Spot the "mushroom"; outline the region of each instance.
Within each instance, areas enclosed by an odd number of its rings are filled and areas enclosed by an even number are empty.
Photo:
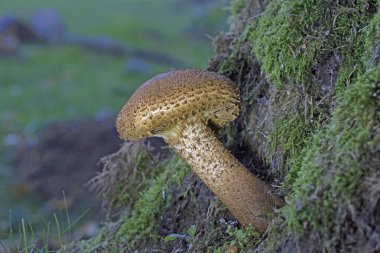
[[[239,93],[233,85],[232,81],[216,73],[191,69],[174,71],[158,75],[144,83],[132,96],[119,113],[116,123],[120,137],[126,140],[137,140],[145,137],[156,136],[162,137],[192,168],[192,169],[200,178],[221,200],[239,222],[245,226],[251,225],[259,231],[264,232],[267,226],[267,215],[273,207],[282,205],[282,200],[272,196],[267,185],[247,170],[222,144],[217,138],[213,130],[223,127],[238,116],[240,108]]]

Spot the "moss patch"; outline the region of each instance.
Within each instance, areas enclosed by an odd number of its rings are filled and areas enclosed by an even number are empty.
[[[179,157],[175,157],[167,162],[165,160],[158,164],[156,169],[161,172],[152,180],[148,182],[150,186],[140,193],[139,197],[134,202],[132,211],[126,214],[116,222],[112,222],[106,223],[97,236],[88,240],[73,243],[67,247],[68,252],[102,252],[106,253],[111,252],[123,252],[139,246],[146,242],[151,245],[160,238],[157,231],[161,218],[161,214],[171,198],[171,191],[181,184],[183,179],[189,172],[188,166]],[[112,160],[112,157],[107,158]]]
[[[215,253],[232,252],[236,252],[236,250],[240,250],[238,252],[244,253],[249,252],[249,249],[254,247],[258,243],[260,236],[252,227],[249,227],[240,229],[232,226],[228,226],[225,233],[226,233],[224,240],[224,245],[215,249],[213,249],[209,252]]]
[[[377,18],[372,18],[376,8],[376,1],[352,1],[335,4],[331,2],[309,0],[311,1],[276,1],[269,5],[263,17],[257,21],[252,22],[248,32],[252,44],[253,52],[261,62],[266,74],[275,85],[278,90],[284,90],[277,95],[272,112],[275,118],[274,127],[268,136],[266,155],[267,161],[272,164],[277,162],[287,170],[293,166],[286,183],[288,189],[296,177],[307,148],[306,144],[310,143],[315,130],[323,126],[330,117],[330,113],[341,95],[356,76],[364,73],[366,65],[372,51],[374,38],[376,33]],[[314,72],[322,68],[331,68],[329,72],[334,73],[333,65],[337,65],[339,73],[332,75],[328,85],[325,77],[328,73],[321,72],[317,78]],[[330,66],[323,66],[329,58],[339,58]],[[297,92],[292,86],[301,91]]]
[[[308,140],[307,136],[312,132],[313,126],[313,122],[308,122],[304,117],[300,116],[296,116],[290,119],[283,117],[285,118],[279,118],[276,122],[277,127],[276,131],[271,134],[268,138],[267,146],[268,154],[273,154],[278,146],[281,145],[284,150],[286,156],[293,158],[296,158],[307,144]],[[294,162],[289,160],[288,165]],[[268,160],[272,160],[272,157],[268,157]]]
[[[266,113],[259,122],[264,122],[266,129],[259,129],[267,138],[264,144],[263,154],[269,166],[279,174],[283,176],[293,165],[297,166],[288,177],[287,185],[290,185],[296,175],[305,152],[301,152],[311,140],[313,134],[329,119],[341,93],[355,80],[356,76],[364,73],[366,64],[370,56],[375,32],[373,24],[369,25],[376,10],[376,1],[342,1],[338,3],[326,1],[306,0],[308,1],[273,1],[262,15],[255,19],[248,20],[245,30],[236,38],[222,49],[223,61],[219,63],[218,70],[228,76],[233,77],[237,76],[241,88],[247,86],[255,92],[260,88],[248,82],[257,81],[255,77],[249,80],[250,73],[244,71],[250,71],[246,64],[252,64],[256,56],[261,64],[261,69],[275,87],[268,96],[270,106],[259,104],[262,94],[250,93],[243,93],[243,102],[248,101],[244,106],[243,113],[260,115]],[[248,143],[251,142],[249,135],[243,139]],[[227,41],[219,40],[223,43],[230,41],[229,37],[225,37]],[[252,122],[246,122],[245,129]],[[243,8],[236,8],[240,13]]]
[[[327,127],[314,137],[312,146],[303,160],[299,176],[294,185],[294,193],[284,211],[289,228],[299,231],[307,225],[311,227],[329,227],[334,221],[334,213],[340,205],[345,205],[350,201],[360,182],[363,174],[368,168],[362,159],[367,153],[371,153],[379,143],[376,137],[379,133],[380,121],[380,101],[379,97],[380,91],[380,68],[376,68],[363,75],[344,95],[342,104],[338,107]]]
[[[235,79],[242,91],[252,91],[243,94],[243,101],[250,101],[244,106],[253,104],[252,111],[243,111],[248,114],[241,117],[239,124],[258,132],[266,138],[267,142],[262,142],[252,135],[245,138],[246,142],[260,150],[265,146],[264,156],[269,162],[269,170],[275,170],[276,162],[283,163],[283,167],[278,168],[286,173],[285,187],[294,193],[288,197],[288,204],[281,213],[283,220],[273,225],[269,240],[273,242],[280,241],[279,247],[272,251],[292,252],[294,245],[304,240],[305,246],[314,239],[316,248],[307,248],[311,251],[321,251],[322,244],[327,242],[326,251],[334,251],[334,247],[348,239],[344,237],[358,226],[358,234],[362,233],[361,242],[370,241],[371,231],[362,237],[365,226],[369,227],[371,217],[360,225],[351,220],[357,218],[353,214],[348,215],[350,208],[356,212],[362,211],[358,204],[363,196],[357,192],[365,179],[372,177],[368,173],[375,163],[368,161],[378,153],[375,147],[379,145],[378,122],[375,109],[379,108],[378,97],[374,96],[378,91],[378,69],[365,71],[377,65],[379,56],[372,56],[372,63],[367,63],[373,53],[374,41],[378,35],[379,19],[377,12],[378,1],[306,1],[273,1],[260,17],[249,22],[244,32],[232,40],[226,36],[224,42],[228,42],[221,52],[222,60],[213,65],[223,73]],[[269,92],[259,93],[260,77],[248,68],[242,59],[254,58],[256,55],[261,65],[261,69],[274,86],[269,85]],[[239,136],[239,128],[230,135]],[[289,245],[288,251],[280,246]],[[334,72],[328,80],[329,71]],[[276,228],[280,236],[274,235]],[[258,67],[251,63],[251,69]],[[259,121],[254,117],[264,117]]]
[[[371,15],[375,1],[358,0],[337,3],[326,1],[308,0],[306,1],[275,1],[268,7],[264,16],[251,27],[251,37],[254,53],[259,59],[270,80],[280,88],[284,82],[302,83],[307,82],[312,72],[312,68],[330,52],[337,50],[344,64],[357,64],[355,69],[364,70],[360,59],[364,57],[365,36],[360,36],[368,31],[367,25],[370,21]],[[340,79],[340,84],[349,77],[350,72]]]
[[[232,19],[240,13],[246,6],[248,2],[248,0],[235,0],[231,2],[231,4],[229,8],[231,15],[231,17]]]
[[[139,240],[157,240],[158,236],[156,232],[156,229],[160,221],[160,214],[165,207],[167,206],[169,198],[168,194],[170,186],[178,186],[189,171],[188,167],[180,158],[173,158],[171,161],[159,166],[163,166],[166,168],[155,179],[151,187],[144,192],[134,205],[131,214],[127,216],[124,222],[121,226],[118,232],[118,236],[124,237],[126,241],[133,246],[135,246]]]

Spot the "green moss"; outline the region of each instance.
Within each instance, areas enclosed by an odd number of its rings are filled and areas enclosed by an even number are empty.
[[[319,41],[312,39],[307,40],[305,36],[310,33],[309,28],[313,27],[318,18],[324,15],[323,1],[286,1],[282,3],[279,1],[275,1],[267,8],[266,15],[253,27],[251,35],[254,53],[262,63],[262,65],[271,81],[279,86],[287,79],[302,82],[305,78],[312,63],[317,50],[320,49]],[[314,32],[322,32],[323,28],[318,31],[314,31],[311,35],[314,37],[322,36]],[[306,48],[302,50],[303,44]]]
[[[378,11],[376,15],[372,19],[368,29],[367,34],[365,41],[365,48],[367,49],[365,57],[372,56],[372,58],[377,56],[373,52],[376,46],[375,44],[376,40],[378,44],[380,25],[380,13],[379,9],[380,5],[380,0],[378,0],[377,3]],[[375,59],[370,59],[369,62],[367,57],[362,60],[367,62],[367,69],[375,67],[375,63],[373,60]]]
[[[292,158],[293,159],[293,163],[290,165],[290,169],[287,174],[284,182],[283,187],[285,189],[292,189],[294,183],[297,179],[298,178],[298,174],[302,166],[302,162],[304,158],[309,147],[310,146],[305,146],[299,153]],[[305,141],[306,139],[308,143],[311,139],[311,137],[309,136],[305,137]]]
[[[277,129],[272,133],[268,136],[267,148],[266,146],[269,161],[272,160],[271,154],[272,156],[279,145],[282,147],[285,154],[288,157],[296,158],[300,153],[307,143],[309,134],[313,132],[314,126],[313,122],[309,122],[303,117],[298,115],[292,118],[285,117],[279,118],[276,122]],[[288,164],[295,162],[289,160]]]
[[[165,169],[156,177],[151,187],[141,194],[141,197],[138,199],[133,207],[132,212],[128,215],[118,231],[118,235],[125,239],[129,244],[134,245],[140,240],[157,240],[158,237],[156,233],[156,229],[159,224],[160,218],[160,214],[167,204],[169,199],[168,192],[170,185],[179,185],[185,176],[189,171],[188,166],[180,158],[174,158],[169,162],[162,165]]]
[[[115,196],[103,196],[103,198],[108,199],[112,197],[115,198],[114,203],[114,207],[122,207],[126,205],[126,203],[133,203],[139,196],[142,191],[146,190],[150,183],[150,180],[156,176],[162,171],[163,167],[161,166],[157,168],[152,168],[151,162],[151,158],[148,153],[144,152],[139,153],[134,161],[135,165],[135,171],[131,175],[131,176],[117,182],[118,184],[114,186],[108,186],[111,187],[116,187],[117,190]]]
[[[306,92],[317,101],[319,95],[311,90],[319,90],[311,79],[312,69],[334,52],[338,54],[341,62],[338,78],[335,85],[335,91],[338,97],[344,92],[347,87],[357,75],[363,74],[373,47],[373,43],[379,23],[377,14],[373,19],[373,14],[376,9],[376,1],[352,1],[335,5],[324,1],[306,0],[308,1],[275,1],[268,6],[264,16],[259,21],[254,21],[248,29],[249,37],[252,43],[253,52],[262,63],[263,68],[270,79],[278,88],[286,89],[294,93],[290,86],[300,84],[307,87]],[[285,183],[285,188],[291,188],[293,183],[296,179],[312,137],[316,129],[320,128],[329,117],[329,109],[320,108],[314,102],[306,116],[301,112],[295,112],[291,115],[286,115],[276,120],[274,130],[269,134],[266,146],[266,158],[270,163],[273,157],[278,157],[279,151],[284,153],[284,164],[291,169]],[[281,97],[278,103],[289,104],[288,108],[298,107],[299,100],[286,101],[287,98]],[[240,37],[248,37],[246,33]]]
[[[370,21],[371,14],[367,8],[374,5],[374,1],[358,0],[340,4],[336,4],[327,1],[307,0],[303,1],[275,1],[268,7],[264,16],[257,22],[252,25],[250,34],[254,53],[260,61],[270,80],[280,88],[284,82],[297,83],[308,83],[313,67],[334,51],[338,52],[341,57],[342,65],[355,63],[357,69],[363,70],[362,58],[365,44],[365,34],[368,30],[367,26]],[[344,84],[349,76],[347,72],[337,84]]]
[[[293,230],[299,230],[309,223],[312,227],[327,226],[334,220],[333,216],[337,209],[337,206],[350,198],[354,192],[362,174],[363,168],[352,154],[361,150],[361,146],[369,140],[364,138],[368,133],[368,119],[362,119],[362,125],[353,129],[348,121],[357,121],[363,115],[374,115],[374,110],[377,106],[368,107],[374,99],[370,92],[375,92],[368,89],[370,85],[375,85],[378,74],[374,69],[358,80],[357,84],[346,93],[346,87],[354,76],[363,73],[374,46],[375,37],[379,27],[379,15],[378,13],[364,29],[363,33],[354,40],[351,39],[352,43],[362,43],[361,45],[355,44],[356,50],[351,47],[341,51],[346,62],[341,66],[336,86],[337,97],[342,97],[343,102],[334,113],[332,118],[327,126],[314,134],[312,144],[294,152],[290,156],[294,162],[284,184],[289,188],[293,187],[294,193],[289,204],[284,210],[288,225]],[[285,140],[281,140],[281,145],[287,145]],[[337,204],[336,197],[341,200]],[[292,130],[287,135],[292,136]],[[300,135],[305,135],[301,130]],[[346,136],[342,140],[340,136]],[[314,203],[319,201],[323,203]],[[345,141],[344,145],[340,144]]]
[[[69,246],[70,252],[105,252],[126,252],[128,246],[137,246],[140,242],[157,240],[159,237],[156,230],[160,222],[160,216],[164,209],[168,205],[170,198],[170,191],[174,188],[181,184],[185,176],[190,170],[186,163],[178,157],[175,157],[169,161],[164,161],[159,164],[156,169],[160,171],[154,180],[150,181],[151,185],[146,190],[141,192],[130,213],[125,216],[124,220],[122,219],[117,222],[106,224],[96,236],[88,240],[73,243]]]
[[[228,58],[223,61],[218,71],[222,74],[228,76],[229,76],[233,73],[237,71],[237,59],[235,55],[236,51],[233,51],[228,57]]]
[[[239,228],[228,226],[226,232],[225,231],[226,236],[224,239],[224,245],[215,249],[211,249],[208,252],[218,253],[227,252],[226,250],[227,246],[237,246],[240,252],[242,253],[249,252],[249,249],[253,248],[259,241],[260,239],[260,234],[254,230],[251,226],[249,227],[239,229]]]
[[[303,160],[299,175],[293,186],[294,194],[288,200],[288,204],[283,210],[288,225],[291,230],[299,231],[307,225],[313,228],[323,227],[328,228],[334,221],[334,214],[338,207],[344,204],[351,199],[366,169],[366,164],[361,162],[363,157],[380,144],[378,139],[380,124],[380,114],[378,108],[380,108],[380,67],[369,71],[361,77],[344,94],[342,103],[335,111],[328,125],[314,136],[312,146],[307,152]]]
[[[236,0],[232,1],[230,6],[229,8],[231,15],[230,19],[231,18],[233,19],[235,17],[247,6],[248,0]]]
[[[260,235],[260,234],[251,227],[241,228],[243,229],[236,228],[229,226],[228,225],[226,233],[231,237],[230,240],[229,245],[233,245],[232,246],[236,245],[242,250],[243,250],[249,246],[247,245],[252,246],[259,241]]]
[[[268,140],[266,144],[266,159],[269,164],[274,160],[278,159],[279,151],[284,158],[284,164],[279,164],[278,166],[284,165],[289,171],[286,176],[283,186],[284,189],[291,189],[294,182],[298,178],[298,173],[302,164],[302,160],[305,154],[305,152],[311,140],[311,136],[318,127],[318,123],[315,121],[311,121],[302,116],[299,115],[291,117],[282,117],[276,120],[275,124],[276,128],[273,132],[268,135]]]

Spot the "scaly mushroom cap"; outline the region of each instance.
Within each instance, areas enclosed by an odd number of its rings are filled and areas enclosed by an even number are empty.
[[[122,109],[118,116],[116,123],[118,132],[123,139],[130,140],[135,140],[151,136],[163,136],[167,132],[177,128],[178,124],[194,120],[199,120],[217,127],[222,127],[229,122],[235,119],[239,113],[239,93],[233,86],[233,82],[217,73],[199,70],[179,70],[158,75],[144,83],[132,96]]]

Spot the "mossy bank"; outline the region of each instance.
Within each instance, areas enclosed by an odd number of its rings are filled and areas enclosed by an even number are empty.
[[[137,187],[142,194],[130,194],[125,198],[126,191],[112,191],[112,195],[124,212],[117,221],[108,223],[97,238],[73,244],[73,249],[81,248],[85,252],[117,252],[124,249],[142,252],[223,252],[236,246],[242,252],[375,252],[380,251],[378,232],[380,228],[380,190],[378,186],[380,155],[380,85],[379,1],[360,0],[353,1],[260,1],[240,0],[231,2],[230,30],[214,40],[216,52],[210,63],[209,69],[223,74],[234,80],[242,95],[242,110],[238,120],[221,132],[220,137],[236,157],[254,173],[267,182],[277,195],[286,199],[287,205],[273,214],[268,232],[263,239],[250,228],[242,230],[225,208],[186,167],[177,157],[161,163],[148,159],[149,168],[142,166],[147,173],[140,177],[143,183]],[[115,159],[122,162],[126,156],[119,153]],[[102,192],[110,193],[106,184],[101,187]],[[157,173],[148,172],[155,168],[159,168]],[[176,175],[175,180],[167,175]],[[106,166],[105,172],[112,170]]]

